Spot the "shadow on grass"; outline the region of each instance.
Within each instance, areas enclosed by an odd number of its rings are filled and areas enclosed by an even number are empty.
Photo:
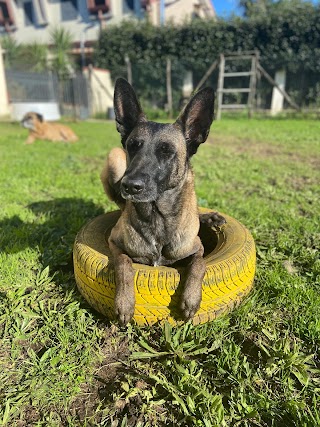
[[[17,253],[28,248],[38,249],[40,254],[39,259],[44,267],[49,266],[50,270],[50,274],[73,273],[72,254],[73,245],[76,235],[83,225],[90,219],[105,212],[103,208],[94,204],[93,202],[75,198],[62,198],[53,200],[36,202],[26,206],[26,209],[30,209],[36,217],[32,222],[25,222],[17,215],[0,222],[0,228],[1,232],[0,237],[1,246],[0,251],[9,254]]]

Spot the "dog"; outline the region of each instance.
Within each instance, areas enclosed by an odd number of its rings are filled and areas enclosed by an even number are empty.
[[[27,112],[21,121],[21,125],[29,130],[29,135],[25,143],[28,144],[32,144],[36,139],[40,139],[54,141],[71,142],[75,142],[79,139],[74,132],[68,127],[64,125],[56,123],[49,123],[45,121],[42,115],[34,112]]]
[[[115,315],[121,324],[127,324],[133,316],[135,303],[133,262],[155,266],[160,265],[169,266],[180,260],[188,259],[187,275],[179,302],[182,318],[186,320],[192,319],[200,306],[202,295],[202,282],[205,272],[204,249],[198,234],[200,223],[192,169],[190,163],[190,158],[197,152],[199,145],[206,141],[214,115],[214,91],[208,87],[194,94],[174,124],[165,124],[148,121],[130,84],[124,79],[118,78],[115,84],[114,105],[117,130],[120,134],[123,148],[113,148],[109,154],[101,175],[101,180],[107,196],[119,206],[122,212],[118,221],[112,230],[108,241],[114,263],[116,286],[114,305]],[[222,226],[226,221],[218,212],[204,216],[203,221],[212,226]]]

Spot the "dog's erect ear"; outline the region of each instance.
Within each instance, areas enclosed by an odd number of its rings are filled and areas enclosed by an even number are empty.
[[[40,122],[43,122],[43,115],[39,114],[40,113],[35,113],[37,117]]]
[[[132,87],[126,80],[122,78],[118,78],[115,83],[114,100],[114,107],[116,119],[117,129],[121,135],[121,139],[123,144],[133,129],[139,121],[146,121],[146,118],[142,111],[141,107],[134,91]]]
[[[213,89],[209,88],[204,88],[195,94],[180,114],[176,122],[177,125],[182,129],[187,143],[187,152],[189,157],[196,153],[200,144],[205,142],[208,136],[211,124],[214,117],[214,103],[215,95]]]

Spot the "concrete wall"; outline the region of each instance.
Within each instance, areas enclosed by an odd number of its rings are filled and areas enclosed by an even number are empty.
[[[94,115],[98,113],[102,113],[107,115],[108,109],[113,109],[113,100],[114,88],[111,80],[110,71],[91,67],[84,70],[85,75],[89,78],[89,82],[91,101],[91,115]]]
[[[204,0],[200,1],[192,0],[176,0],[178,1],[167,0],[165,3],[165,22],[172,22],[176,24],[180,24],[193,18],[196,13],[200,19],[205,19],[217,17],[216,16],[215,12],[210,0]]]
[[[3,53],[2,48],[0,43],[0,117],[8,116],[10,114],[8,97],[6,81],[4,68],[3,59]]]
[[[11,2],[16,25],[11,34],[19,43],[30,43],[36,41],[47,44],[50,44],[50,34],[51,30],[57,27],[63,27],[71,33],[74,42],[79,42],[94,41],[98,39],[100,29],[113,24],[117,24],[124,19],[141,17],[139,4],[137,0],[134,4],[134,11],[129,9],[125,0],[110,0],[111,10],[100,23],[96,16],[89,13],[87,6],[87,0],[77,0],[77,9],[75,14],[71,13],[67,21],[63,15],[61,0],[43,0],[42,4],[44,9],[47,20],[39,24],[37,18],[36,23],[27,25],[24,4],[31,0],[16,0]],[[163,0],[165,5],[164,16],[165,22],[171,21],[176,24],[180,24],[186,20],[191,19],[195,12],[202,18],[206,18],[215,17],[215,12],[210,0]],[[160,0],[150,0],[150,4],[148,8],[149,18],[153,24],[159,25],[161,19]],[[33,4],[37,7],[38,4],[36,0]],[[36,14],[40,17],[40,12]],[[4,31],[2,27],[2,35]]]
[[[27,0],[17,0],[12,2],[13,11],[16,22],[16,29],[10,34],[20,43],[27,43],[35,41],[48,44],[50,41],[50,32],[53,28],[60,27],[64,28],[69,31],[72,35],[74,42],[85,41],[92,41],[97,40],[99,34],[100,26],[99,20],[95,16],[89,13],[86,0],[78,0],[78,11],[73,19],[63,20],[61,5],[61,0],[50,0],[44,1],[48,24],[44,25],[32,24],[34,25],[26,25],[25,17],[24,4]],[[124,5],[123,0],[111,0],[111,14],[102,22],[106,25],[119,23],[123,18],[129,18],[132,14]]]
[[[284,97],[282,93],[279,91],[277,87],[273,87],[272,95],[271,108],[271,115],[275,115],[283,110]],[[278,70],[275,74],[275,80],[276,82],[282,90],[285,90],[286,78],[286,71],[284,70]]]

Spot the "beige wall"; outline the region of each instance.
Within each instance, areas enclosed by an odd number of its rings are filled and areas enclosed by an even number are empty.
[[[271,115],[275,115],[283,110],[284,97],[282,93],[278,90],[278,88],[274,86],[273,89],[272,93],[271,108]],[[286,72],[283,68],[283,70],[278,70],[275,74],[275,78],[274,78],[276,82],[282,90],[285,90],[286,78]]]
[[[191,19],[194,12],[197,11],[199,17],[203,19],[214,18],[216,15],[213,7],[210,0],[196,1],[198,0],[179,0],[177,1],[167,0],[165,10],[165,22],[171,21],[178,24],[182,23],[187,20]]]
[[[70,32],[75,42],[97,40],[100,28],[100,23],[94,16],[88,13],[86,0],[78,0],[78,16],[74,20],[63,21],[61,11],[61,0],[48,0],[44,1],[47,17],[48,25],[33,25],[25,26],[25,14],[23,6],[24,2],[29,0],[16,0],[11,2],[12,7],[16,23],[16,29],[11,33],[16,40],[20,43],[29,43],[35,41],[46,44],[50,43],[50,32],[53,28],[60,27],[64,28]],[[181,23],[191,18],[196,6],[194,5],[199,5],[197,10],[201,18],[206,18],[215,17],[215,12],[210,0],[165,0],[165,22],[172,21],[177,24]],[[103,21],[103,27],[118,23],[124,19],[128,19],[134,17],[133,13],[124,13],[123,4],[123,0],[111,0],[111,12],[108,18]],[[149,15],[150,21],[156,25],[160,25],[160,0],[151,0],[149,11]]]
[[[164,19],[166,23],[171,22],[175,24],[181,24],[192,19],[195,12],[198,14],[199,18],[204,19],[215,18],[216,16],[215,11],[210,1],[211,0],[164,0],[165,4]],[[160,0],[151,0],[149,8],[149,18],[151,22],[155,25],[160,25]]]
[[[86,0],[78,0],[78,6],[79,12],[77,18],[73,20],[63,21],[61,13],[61,0],[48,0],[45,2],[46,6],[46,12],[48,20],[48,25],[41,26],[25,25],[25,15],[23,7],[24,0],[12,1],[12,7],[16,22],[17,29],[11,33],[19,43],[27,43],[35,41],[46,44],[50,42],[50,31],[56,27],[62,27],[69,31],[72,35],[75,42],[80,40],[89,41],[97,40],[99,34],[100,24],[98,20],[94,18],[94,15],[90,15],[87,9],[87,5]],[[131,16],[130,14],[123,15],[122,0],[111,0],[111,12],[110,17],[104,21],[104,25],[119,23],[123,18],[127,18]]]
[[[4,68],[3,59],[3,53],[2,48],[0,43],[0,117],[7,116],[8,116],[10,112],[9,109],[9,105],[7,91],[6,81]]]
[[[113,108],[113,98],[114,88],[111,80],[110,71],[92,67],[84,69],[85,74],[88,78],[91,92],[90,94],[91,98],[91,114],[93,115],[99,113],[107,113],[108,108]]]

